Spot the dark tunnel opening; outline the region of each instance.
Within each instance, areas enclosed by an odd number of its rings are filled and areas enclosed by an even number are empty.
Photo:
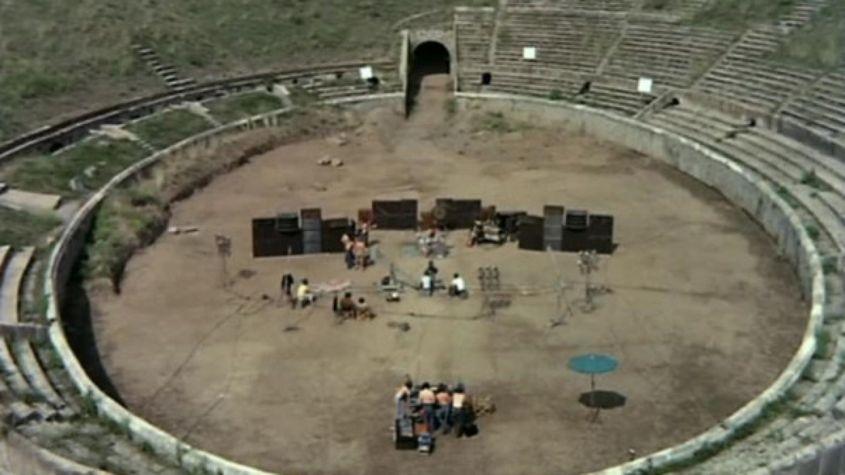
[[[450,74],[451,70],[451,59],[449,50],[441,43],[433,41],[426,41],[415,47],[413,51],[408,83],[408,91],[406,99],[406,110],[409,114],[415,103],[423,81],[426,76],[443,74]]]

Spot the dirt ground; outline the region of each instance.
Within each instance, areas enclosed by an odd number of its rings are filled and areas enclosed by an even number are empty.
[[[523,123],[488,115],[481,109],[450,112],[442,78],[428,78],[417,112],[406,122],[393,106],[361,111],[364,123],[341,147],[336,140],[313,140],[282,147],[227,175],[175,207],[171,225],[198,225],[198,234],[167,235],[129,261],[122,295],[92,294],[93,321],[105,366],[130,409],[192,444],[251,465],[288,474],[494,473],[580,473],[627,461],[630,448],[639,456],[680,442],[711,427],[771,384],[797,349],[808,316],[795,277],[759,227],[712,190],[650,158],[549,124]],[[436,263],[442,274],[464,273],[472,295],[465,302],[406,293],[401,303],[387,304],[373,290],[392,262],[409,279],[417,279],[426,261],[412,251],[413,233],[376,231],[378,263],[366,271],[346,271],[340,255],[261,259],[251,258],[250,218],[321,205],[325,216],[352,216],[374,198],[418,198],[428,208],[436,197],[479,198],[502,209],[524,209],[538,215],[546,203],[615,214],[618,250],[603,261],[596,280],[612,289],[590,314],[579,310],[583,286],[573,254],[519,251],[512,243],[501,248],[466,248],[464,232],[450,234],[454,254]],[[480,434],[470,439],[438,438],[433,456],[393,450],[390,436],[393,391],[407,373],[418,381],[464,381],[471,393],[491,396],[498,411],[479,420]],[[277,303],[279,276],[283,271],[318,282],[349,279],[356,294],[367,296],[379,315],[373,322],[334,323],[327,297],[308,310],[293,310]],[[619,359],[618,371],[598,378],[598,387],[625,396],[624,406],[602,412],[596,423],[578,398],[589,389],[589,378],[567,370],[568,359],[584,352],[604,352]],[[477,267],[496,264],[513,304],[483,319]],[[221,290],[222,273],[212,237],[219,232],[233,238],[229,272],[234,280],[231,290]],[[343,168],[320,167],[315,162],[326,155],[344,159]],[[552,328],[548,322],[569,307],[573,309],[565,324]],[[388,326],[389,322],[409,322],[407,333]]]

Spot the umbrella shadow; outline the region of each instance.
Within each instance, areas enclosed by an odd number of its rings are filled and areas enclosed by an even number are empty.
[[[614,391],[596,390],[583,393],[579,396],[579,402],[586,407],[593,409],[612,409],[622,407],[626,404],[627,398],[623,395]]]

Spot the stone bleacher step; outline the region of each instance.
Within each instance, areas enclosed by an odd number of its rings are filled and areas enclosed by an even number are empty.
[[[14,189],[8,189],[4,192],[0,193],[0,206],[16,210],[36,212],[52,212],[59,206],[62,200],[61,195],[38,193]]]
[[[2,281],[2,276],[4,273],[5,268],[12,253],[12,247],[8,245],[0,245],[0,281]]]
[[[744,164],[755,172],[777,183],[793,183],[797,181],[795,176],[791,176],[783,168],[783,163],[773,163],[770,156],[768,161],[760,157],[732,146],[729,142],[715,142],[714,137],[707,133],[706,128],[709,124],[705,122],[691,122],[688,116],[674,121],[664,113],[651,116],[650,121],[682,135],[687,136]],[[790,191],[798,198],[801,203],[829,232],[840,248],[843,244],[842,238],[843,226],[840,217],[818,199],[818,193],[805,185],[791,187]]]
[[[48,403],[55,409],[60,410],[67,407],[66,403],[53,387],[44,371],[33,350],[30,341],[19,339],[12,344],[17,363],[23,375],[28,381],[31,388]]]
[[[0,319],[0,323],[13,325],[18,323],[18,311],[20,299],[20,291],[24,276],[32,261],[35,249],[34,247],[26,247],[12,254],[8,262],[0,279]]]

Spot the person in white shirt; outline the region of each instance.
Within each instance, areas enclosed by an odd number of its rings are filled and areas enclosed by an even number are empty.
[[[467,291],[465,281],[458,273],[454,273],[449,289],[449,296],[465,296]]]

